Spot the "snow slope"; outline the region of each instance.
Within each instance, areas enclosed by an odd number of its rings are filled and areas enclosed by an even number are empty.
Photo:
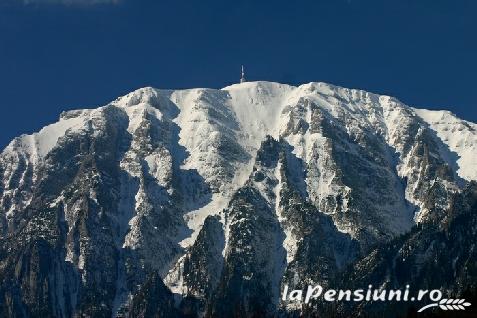
[[[438,137],[447,145],[449,150],[458,156],[457,162],[458,168],[457,172],[460,177],[467,180],[477,180],[477,124],[459,119],[455,115],[448,111],[437,111],[413,108],[416,114],[429,124],[430,128],[436,132]]]

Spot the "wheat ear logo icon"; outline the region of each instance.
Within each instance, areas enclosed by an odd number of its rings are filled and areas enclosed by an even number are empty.
[[[465,310],[465,307],[471,306],[471,303],[467,302],[465,302],[465,299],[443,299],[438,302],[431,304],[425,306],[418,310],[418,312],[421,312],[429,308],[436,307],[438,307],[443,310]]]

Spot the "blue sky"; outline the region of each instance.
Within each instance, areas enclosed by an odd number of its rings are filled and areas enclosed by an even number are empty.
[[[118,96],[143,86],[167,88],[211,87],[220,88],[238,80],[241,63],[245,66],[249,80],[267,80],[295,84],[319,81],[391,95],[411,105],[433,109],[449,109],[466,120],[477,121],[477,96],[475,87],[477,72],[477,0],[379,0],[249,1],[181,0],[0,0],[0,148],[4,147],[12,138],[22,133],[30,133],[57,119],[62,110],[103,105]]]

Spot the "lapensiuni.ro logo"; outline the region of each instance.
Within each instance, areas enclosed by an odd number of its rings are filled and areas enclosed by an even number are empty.
[[[330,302],[349,301],[360,302],[364,301],[401,302],[427,302],[417,312],[422,312],[430,308],[436,307],[442,310],[465,310],[466,307],[471,306],[471,303],[465,301],[465,299],[453,298],[445,298],[440,290],[418,290],[416,294],[411,295],[409,284],[404,290],[398,289],[373,289],[373,285],[369,285],[367,289],[343,290],[329,289],[325,290],[321,285],[307,286],[306,290],[298,289],[289,290],[288,285],[285,285],[282,294],[282,300],[286,302],[308,303],[321,297],[325,301]]]

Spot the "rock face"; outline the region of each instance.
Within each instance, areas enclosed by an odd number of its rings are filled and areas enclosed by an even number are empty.
[[[396,289],[412,282],[412,289],[431,290],[437,286],[448,294],[457,297],[476,298],[477,284],[477,253],[475,249],[475,237],[477,230],[477,182],[472,182],[460,193],[454,196],[446,217],[436,223],[425,223],[393,241],[374,250],[367,256],[356,262],[353,267],[336,278],[335,284],[346,284],[351,288],[370,284],[389,289]],[[404,316],[409,308],[403,305],[388,307],[377,304],[373,306],[364,306],[360,308],[341,307],[339,311],[344,316],[361,316],[374,313],[390,317]],[[475,315],[475,308],[471,314]]]
[[[330,286],[347,283],[346,288],[367,284],[398,287],[410,281],[418,287],[443,288],[454,293],[476,292],[475,232],[477,163],[477,125],[457,118],[449,112],[413,109],[393,98],[316,82],[296,87],[270,82],[247,82],[220,89],[161,90],[145,87],[96,109],[63,112],[59,121],[32,135],[22,135],[11,142],[0,155],[0,315],[8,317],[173,317],[177,316],[240,317],[311,314],[330,315],[403,314],[407,308],[391,311],[376,305],[333,308],[329,311],[282,301],[280,295],[285,285],[292,289],[311,284]]]

